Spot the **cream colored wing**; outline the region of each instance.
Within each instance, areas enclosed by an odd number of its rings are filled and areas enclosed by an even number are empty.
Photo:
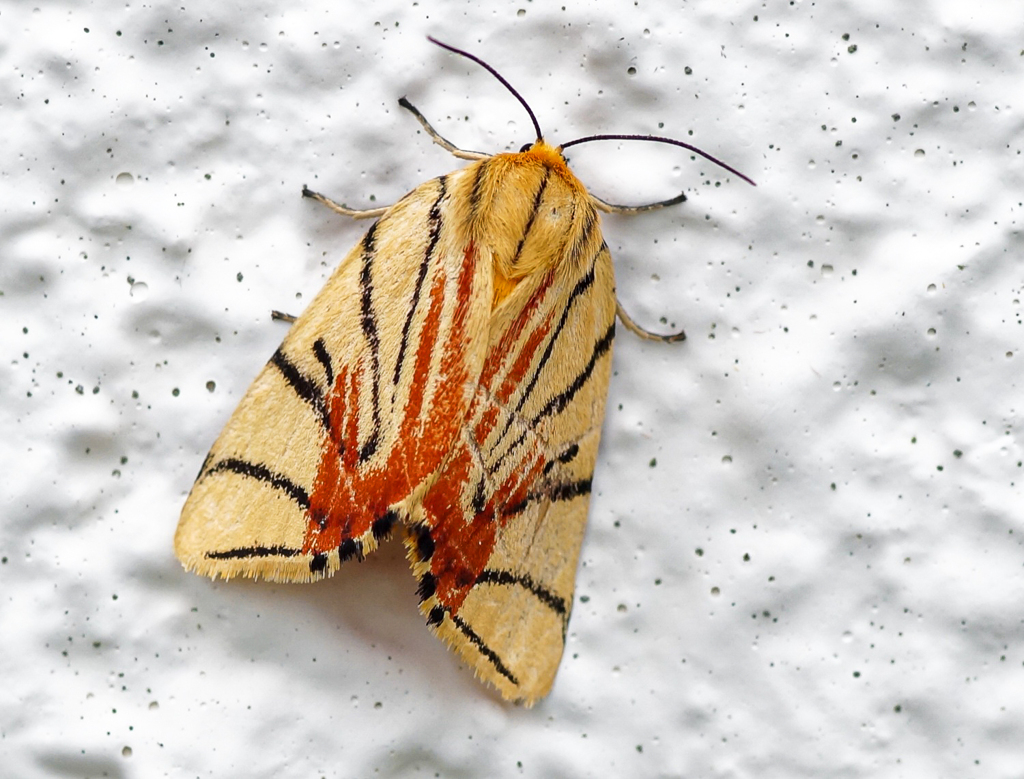
[[[438,477],[415,512],[407,543],[420,584],[421,608],[432,628],[464,658],[480,678],[497,688],[504,697],[531,705],[550,691],[563,651],[611,368],[611,353],[616,309],[612,263],[597,226],[597,216],[584,198],[573,198],[572,230],[559,263],[522,281],[494,312],[486,360],[467,421]],[[549,192],[534,199],[543,213]],[[540,228],[532,221],[526,228],[527,235]]]
[[[403,514],[411,496],[423,491],[461,433],[485,355],[492,296],[491,266],[477,257],[467,239],[464,189],[473,181],[469,168],[420,186],[383,215],[345,259],[288,334],[241,401],[207,457],[183,509],[175,540],[175,551],[186,568],[211,577],[249,576],[281,581],[307,581],[332,573],[345,559],[371,552]]]

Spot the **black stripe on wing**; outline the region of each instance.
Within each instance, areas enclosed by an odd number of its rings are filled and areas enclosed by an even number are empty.
[[[469,199],[470,217],[470,221],[475,221],[480,210],[483,188],[484,171],[486,166],[479,164],[474,172],[474,178]]]
[[[437,181],[439,189],[439,194],[428,214],[428,221],[430,233],[428,244],[420,268],[406,320],[404,325],[393,379],[393,383],[397,387],[400,381],[412,325],[414,318],[422,293],[423,285],[438,242],[442,224],[440,205],[446,193],[446,177],[442,176]]]
[[[206,552],[205,557],[209,559],[241,559],[271,557],[277,556],[292,557],[303,554],[301,549],[282,546],[265,547],[261,546],[252,546],[250,547],[242,547],[219,551]]]
[[[605,333],[595,344],[587,364],[573,380],[566,389],[551,398],[541,411],[530,422],[531,426],[536,426],[544,417],[560,412],[567,406],[586,383],[600,358],[610,351],[615,332],[615,323],[613,319]]]
[[[570,445],[560,454],[553,460],[548,461],[544,467],[544,474],[548,475],[553,468],[560,464],[565,464],[573,460],[579,453],[579,445],[575,442]]]
[[[515,410],[518,415],[527,402],[535,389],[541,374],[557,343],[569,317],[575,301],[593,286],[595,279],[595,266],[597,257],[595,256],[587,272],[576,284],[567,298],[562,314],[556,326],[549,337],[543,353],[535,368],[532,376],[521,396]],[[506,431],[511,422],[511,416],[506,425]]]
[[[562,501],[571,500],[577,497],[590,494],[592,489],[592,480],[589,478],[574,482],[557,484],[550,487],[541,494],[548,496],[553,501]]]
[[[317,338],[313,344],[313,351],[316,357],[324,369],[326,378],[326,384],[329,389],[333,387],[334,383],[334,374],[331,356],[322,338]]]
[[[282,474],[272,471],[265,465],[253,463],[237,458],[226,458],[219,461],[202,474],[202,478],[221,471],[226,471],[249,477],[267,484],[283,492],[304,511],[309,508],[309,497],[306,489],[296,484],[290,479]]]
[[[283,546],[252,546],[248,547],[239,547],[226,550],[207,552],[204,556],[208,559],[220,560],[237,559],[249,559],[273,557],[292,557],[310,554],[300,549]],[[310,555],[309,568],[311,574],[320,574],[327,568],[328,558],[324,552]]]
[[[538,213],[540,209],[544,194],[548,184],[551,172],[550,168],[545,167],[541,183],[535,195],[530,213],[525,225],[515,253],[511,263],[511,267],[515,267],[518,261],[525,243]]]
[[[504,517],[511,517],[522,512],[533,502],[544,499],[555,501],[568,501],[580,496],[589,495],[592,489],[592,480],[588,478],[576,481],[550,484],[535,492],[530,493],[526,498],[517,503],[503,507],[501,512]]]
[[[324,430],[330,430],[330,422],[326,404],[322,391],[311,378],[303,375],[279,347],[269,362],[276,367],[298,396],[309,404],[317,415]]]
[[[460,631],[494,667],[496,671],[507,679],[513,684],[518,686],[519,681],[506,666],[498,654],[488,646],[484,640],[475,632],[469,624],[456,615],[448,613],[451,620]]]
[[[565,599],[555,594],[544,586],[537,583],[527,574],[515,574],[509,571],[493,570],[486,569],[476,578],[476,584],[493,584],[505,586],[516,586],[524,588],[534,595],[545,605],[561,617],[564,621],[568,615],[568,608]]]
[[[519,398],[513,413],[508,414],[504,425],[493,446],[493,450],[502,449],[502,453],[495,460],[490,469],[492,474],[502,467],[504,461],[527,435],[525,430],[520,433],[519,437],[506,446],[501,445],[507,438],[513,423],[520,415],[523,408],[538,385],[539,380],[567,322],[575,302],[594,285],[596,262],[603,248],[595,254],[585,275],[579,279],[568,296],[558,322],[549,336],[542,354],[534,368],[531,376]],[[529,422],[529,429],[534,430],[537,419]]]
[[[380,341],[373,304],[373,267],[375,256],[375,234],[378,222],[373,224],[364,236],[362,243],[362,266],[360,276],[361,304],[361,326],[370,349],[370,358],[372,378],[371,389],[372,415],[372,429],[369,437],[360,449],[359,458],[362,463],[368,460],[377,450],[381,426],[380,409]]]

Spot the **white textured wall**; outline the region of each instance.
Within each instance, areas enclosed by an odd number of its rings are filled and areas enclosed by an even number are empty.
[[[1021,14],[1013,3],[853,3],[457,2],[156,3],[48,1],[0,8],[0,474],[0,773],[14,777],[368,776],[1019,777],[1024,773],[1024,527],[1021,523],[1022,220]],[[485,72],[426,43],[428,32],[488,58],[531,102],[552,142],[597,132],[659,132],[695,142],[757,179],[756,190],[675,149],[603,144],[572,150],[574,169],[600,196],[633,203],[689,191],[690,203],[663,213],[604,220],[624,302],[641,322],[685,325],[691,340],[679,346],[646,345],[621,330],[567,653],[551,697],[530,711],[500,703],[427,632],[415,607],[414,583],[397,545],[319,585],[215,584],[183,572],[170,551],[179,507],[217,430],[285,331],[268,310],[300,311],[363,228],[299,198],[303,182],[355,204],[390,203],[419,182],[457,167],[395,103],[404,93],[460,145],[496,152],[532,140],[526,116]]]

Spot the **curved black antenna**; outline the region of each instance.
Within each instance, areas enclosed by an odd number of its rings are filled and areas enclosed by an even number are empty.
[[[675,139],[664,137],[644,135],[616,134],[602,134],[589,136],[561,144],[560,149],[564,149],[581,143],[600,140],[633,140],[666,143],[684,148],[699,155],[739,177],[751,185],[756,186],[754,181],[734,168],[711,155],[694,146]]]
[[[428,35],[429,41],[447,50],[464,57],[472,61],[481,66],[494,76],[504,86],[511,92],[527,111],[535,129],[537,140],[541,140],[543,136],[538,122],[532,110],[525,100],[509,83],[506,79],[502,76],[491,66],[476,56],[465,51],[444,43]]]

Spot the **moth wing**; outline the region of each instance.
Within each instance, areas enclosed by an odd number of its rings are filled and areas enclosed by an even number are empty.
[[[298,320],[250,388],[211,449],[184,506],[175,537],[175,552],[186,568],[213,577],[249,576],[281,581],[306,581],[333,573],[345,559],[372,551],[402,516],[402,506],[428,483],[460,434],[485,355],[492,282],[490,263],[478,262],[464,229],[446,229],[460,215],[449,194],[465,171],[422,184],[385,213],[344,260]]]
[[[504,697],[531,705],[549,692],[563,652],[611,368],[611,351],[616,307],[612,261],[598,232],[597,250],[580,262],[565,263],[562,271],[520,285],[492,320],[487,356],[469,415],[433,486],[426,493],[406,541],[420,583],[421,608],[433,629],[475,670],[476,675],[499,690]]]

